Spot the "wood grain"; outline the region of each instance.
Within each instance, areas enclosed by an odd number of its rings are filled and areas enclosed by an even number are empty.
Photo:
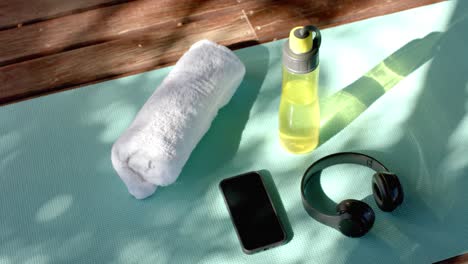
[[[467,264],[468,262],[468,253],[466,254],[465,254],[457,256],[451,258],[436,262],[433,264]]]
[[[0,3],[0,30],[22,26],[36,22],[67,15],[83,11],[116,4],[132,0],[2,0]]]
[[[291,28],[299,25],[312,24],[324,28],[330,27],[400,11],[420,6],[443,1],[444,0],[393,0],[389,1],[375,0],[369,0],[313,1],[306,0],[280,1],[264,1],[260,4],[258,0],[243,0],[242,6],[258,36],[259,42],[266,42],[287,37]]]
[[[106,79],[124,74],[128,72],[140,72],[172,63],[194,42],[206,38],[226,45],[230,43],[238,43],[255,38],[244,17],[239,16],[237,10],[225,9],[225,10],[209,12],[185,18],[185,24],[179,25],[171,21],[149,28],[145,31],[130,37],[107,42],[24,62],[11,65],[0,68],[0,95],[1,93],[0,104],[21,98],[34,96],[43,93],[91,82],[102,79]],[[223,20],[223,24],[218,22]]]
[[[134,1],[129,3],[96,9],[58,19],[43,22],[8,30],[0,31],[0,43],[8,43],[0,49],[0,66],[23,61],[55,53],[126,37],[132,34],[164,24],[170,21],[175,25],[179,23],[185,24],[184,17],[216,11],[233,6],[234,0],[228,1],[222,0],[208,1],[201,3],[188,0],[173,1],[169,0],[158,1],[150,0],[143,1]]]
[[[441,0],[341,0],[319,0],[311,1],[299,0],[287,1],[261,0],[214,0],[210,1],[168,0],[159,1],[149,0],[138,0],[110,6],[102,6],[98,8],[20,27],[0,31],[0,98],[0,104],[10,103],[58,91],[140,72],[173,64],[192,43],[203,38],[208,38],[233,48],[238,48],[287,37],[289,31],[293,26],[305,24],[314,24],[323,28],[381,15],[423,5],[443,1]],[[113,1],[95,0],[84,0],[81,7],[98,3],[113,3]],[[3,2],[0,6],[1,13],[8,9]],[[58,0],[37,0],[52,3]],[[58,4],[57,10],[65,10]],[[24,4],[25,0],[18,0]]]

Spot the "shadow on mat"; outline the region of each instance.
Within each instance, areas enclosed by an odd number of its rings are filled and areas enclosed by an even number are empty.
[[[320,101],[321,120],[319,144],[322,144],[342,130],[354,120],[372,104],[403,79],[429,60],[433,57],[434,49],[438,44],[443,33],[437,32],[432,32],[422,39],[418,39],[411,41],[377,65],[363,76],[345,88],[327,97]]]
[[[197,262],[223,252],[237,254],[230,249],[238,244],[234,237],[224,236],[230,226],[222,224],[225,220],[212,215],[209,207],[203,206],[203,199],[209,185],[218,180],[206,176],[227,162],[235,155],[252,107],[269,67],[269,53],[265,47],[259,46],[237,53],[247,67],[247,76],[228,105],[221,109],[210,130],[198,145],[176,184],[170,187],[158,189],[152,198],[141,201],[125,194],[126,188],[113,170],[110,161],[110,152],[113,141],[129,124],[139,109],[170,70],[169,68],[94,85],[88,89],[78,89],[3,107],[0,117],[0,137],[3,144],[0,150],[0,221],[0,259],[16,263],[50,263],[79,262],[126,263],[142,261],[154,263],[170,263],[174,258],[184,262]],[[205,250],[199,252],[193,241],[203,241]],[[200,228],[207,232],[198,232]]]
[[[381,149],[363,150],[359,135],[352,135],[343,148],[349,150],[357,150],[377,158],[399,176],[405,192],[405,200],[401,207],[391,213],[381,212],[376,206],[372,194],[362,200],[371,205],[376,213],[376,221],[372,230],[365,237],[358,239],[343,238],[336,243],[341,247],[353,248],[346,255],[346,263],[373,263],[376,256],[382,256],[381,263],[412,263],[419,262],[430,263],[461,254],[467,250],[468,234],[466,227],[468,216],[466,208],[468,179],[468,162],[466,155],[468,148],[468,137],[466,132],[468,128],[468,76],[466,72],[468,64],[465,45],[468,41],[466,30],[468,26],[468,2],[459,1],[446,32],[440,33],[433,33],[411,44],[421,47],[417,51],[431,51],[432,61],[425,78],[424,85],[408,118],[398,127],[388,127],[397,133],[402,131],[402,137],[394,143]],[[375,81],[370,81],[370,85],[364,84],[370,80],[360,78],[364,87],[379,87],[378,93],[365,93],[373,98],[378,98],[385,90],[383,85],[377,85]],[[326,131],[332,131],[331,135],[338,132],[340,127],[346,126],[348,116],[345,116],[329,129],[325,124]],[[349,104],[351,121],[357,116],[353,111],[356,94],[354,92]],[[362,112],[369,104],[357,104],[358,112]],[[343,100],[348,100],[349,94],[342,94]],[[430,40],[427,46],[420,41]],[[416,55],[426,60],[430,57]],[[327,205],[331,207],[336,203],[332,202]],[[337,97],[339,92],[331,97]],[[370,183],[368,188],[371,193]]]
[[[249,118],[250,110],[257,97],[269,67],[269,54],[268,49],[262,46],[256,46],[249,49],[237,52],[237,54],[244,63],[246,67],[246,74],[243,81],[227,106],[221,109],[212,124],[209,130],[204,136],[191,155],[178,180],[178,184],[190,184],[191,187],[201,184],[206,186],[217,180],[205,176],[211,175],[214,170],[223,166],[234,157],[238,149],[241,139],[243,131]],[[220,177],[225,175],[217,175]]]

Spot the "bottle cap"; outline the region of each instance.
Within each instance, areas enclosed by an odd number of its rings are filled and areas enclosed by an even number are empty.
[[[302,74],[310,72],[316,69],[319,64],[319,49],[321,42],[321,35],[319,30],[317,27],[309,25],[310,26],[296,27],[292,29],[288,40],[283,47],[283,64],[289,72]],[[313,32],[316,36],[311,36]]]

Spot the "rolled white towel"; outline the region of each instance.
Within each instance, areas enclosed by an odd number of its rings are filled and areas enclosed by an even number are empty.
[[[243,79],[245,72],[245,67],[235,54],[227,48],[207,40],[203,40],[196,43],[183,55],[160,85],[143,106],[128,129],[123,133],[113,145],[111,158],[113,166],[127,187],[129,192],[137,199],[142,199],[152,195],[158,185],[165,186],[174,183],[193,150],[202,137],[208,130],[219,109],[227,104]]]

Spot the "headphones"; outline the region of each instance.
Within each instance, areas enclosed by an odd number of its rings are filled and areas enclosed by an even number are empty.
[[[301,182],[301,193],[303,205],[308,214],[313,218],[322,223],[338,230],[345,235],[351,237],[360,237],[366,234],[373,226],[375,219],[375,213],[369,205],[359,200],[349,199],[343,201],[336,205],[336,213],[326,213],[319,209],[311,197],[320,195],[330,203],[335,204],[322,190],[320,184],[320,177],[321,171],[328,167],[338,164],[347,163],[356,164],[366,166],[376,171],[372,180],[372,185],[373,195],[376,203],[381,210],[386,212],[390,212],[397,208],[403,201],[404,196],[402,187],[398,178],[395,174],[389,172],[385,166],[374,158],[363,154],[351,152],[344,152],[330,155],[322,158],[312,164],[306,171]],[[305,193],[309,190],[309,186],[317,188],[311,193]]]

